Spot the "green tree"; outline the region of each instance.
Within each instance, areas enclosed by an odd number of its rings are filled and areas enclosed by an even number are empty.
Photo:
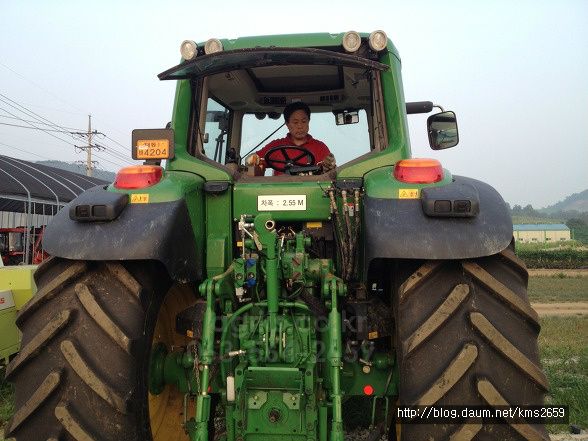
[[[566,221],[566,225],[569,227],[572,232],[572,237],[576,240],[588,245],[588,226],[586,222],[582,219],[576,218],[571,218]]]

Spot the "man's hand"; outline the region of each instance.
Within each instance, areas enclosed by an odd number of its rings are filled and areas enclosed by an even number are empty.
[[[247,174],[251,176],[263,176],[265,173],[265,163],[263,159],[255,153],[246,158],[246,163],[248,167]]]
[[[248,157],[246,162],[248,166],[256,166],[260,164],[261,159],[258,155],[254,153]]]
[[[326,173],[336,168],[336,161],[333,154],[331,152],[330,154],[326,156],[324,160],[322,162],[322,167],[323,173]]]

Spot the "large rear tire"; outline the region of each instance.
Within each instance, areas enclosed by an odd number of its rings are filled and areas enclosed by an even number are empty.
[[[443,406],[452,405],[458,406],[541,405],[549,383],[540,368],[538,353],[537,336],[540,328],[537,314],[530,306],[526,291],[528,274],[523,262],[508,249],[496,255],[473,260],[453,261],[429,261],[416,265],[406,264],[401,266],[397,276],[404,283],[398,288],[394,303],[398,360],[400,370],[399,405]],[[514,424],[486,424],[481,420],[469,419],[463,424],[404,424],[401,429],[401,440],[549,440],[544,427],[521,420]]]
[[[8,365],[7,378],[15,383],[15,413],[8,425],[7,434],[20,441],[73,440],[79,441],[96,440],[121,441],[154,440],[188,440],[182,425],[183,416],[182,395],[169,386],[158,396],[149,395],[147,388],[150,350],[154,343],[164,342],[168,347],[186,345],[187,339],[175,333],[175,315],[195,302],[193,291],[186,286],[174,285],[156,262],[127,262],[123,263],[74,261],[53,258],[40,266],[35,275],[38,292],[17,316],[17,323],[23,334],[21,353]]]

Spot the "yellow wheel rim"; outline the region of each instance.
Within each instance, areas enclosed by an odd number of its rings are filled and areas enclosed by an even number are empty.
[[[184,420],[183,396],[178,390],[171,386],[166,386],[162,393],[158,395],[149,394],[148,401],[152,436],[154,441],[180,441],[189,439],[184,430],[183,424]],[[195,297],[193,292],[186,286],[175,286],[169,290],[159,311],[152,342],[152,346],[158,343],[166,344],[167,349],[171,352],[173,347],[184,346],[189,342],[188,338],[175,332],[175,317],[180,312],[194,304]],[[188,416],[194,413],[189,400]]]

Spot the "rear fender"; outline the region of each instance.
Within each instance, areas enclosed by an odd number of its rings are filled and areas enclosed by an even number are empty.
[[[378,258],[423,259],[461,259],[476,258],[496,254],[509,246],[513,234],[511,217],[504,201],[497,191],[488,184],[467,177],[453,176],[453,181],[448,185],[423,189],[420,199],[388,199],[365,196],[363,219],[365,238],[365,249],[364,260],[366,269],[372,260]],[[439,208],[452,207],[451,211],[445,213],[435,212],[435,204],[438,200],[443,202],[439,204]],[[464,201],[470,201],[469,212],[463,213]]]
[[[70,203],[55,216],[47,227],[43,240],[44,249],[53,256],[78,260],[156,260],[161,262],[175,281],[182,282],[202,280],[202,253],[196,249],[196,242],[188,210],[184,199],[169,202],[128,204],[128,196],[124,194],[109,192],[99,186],[84,193]],[[105,216],[102,220],[93,217],[97,211]]]

